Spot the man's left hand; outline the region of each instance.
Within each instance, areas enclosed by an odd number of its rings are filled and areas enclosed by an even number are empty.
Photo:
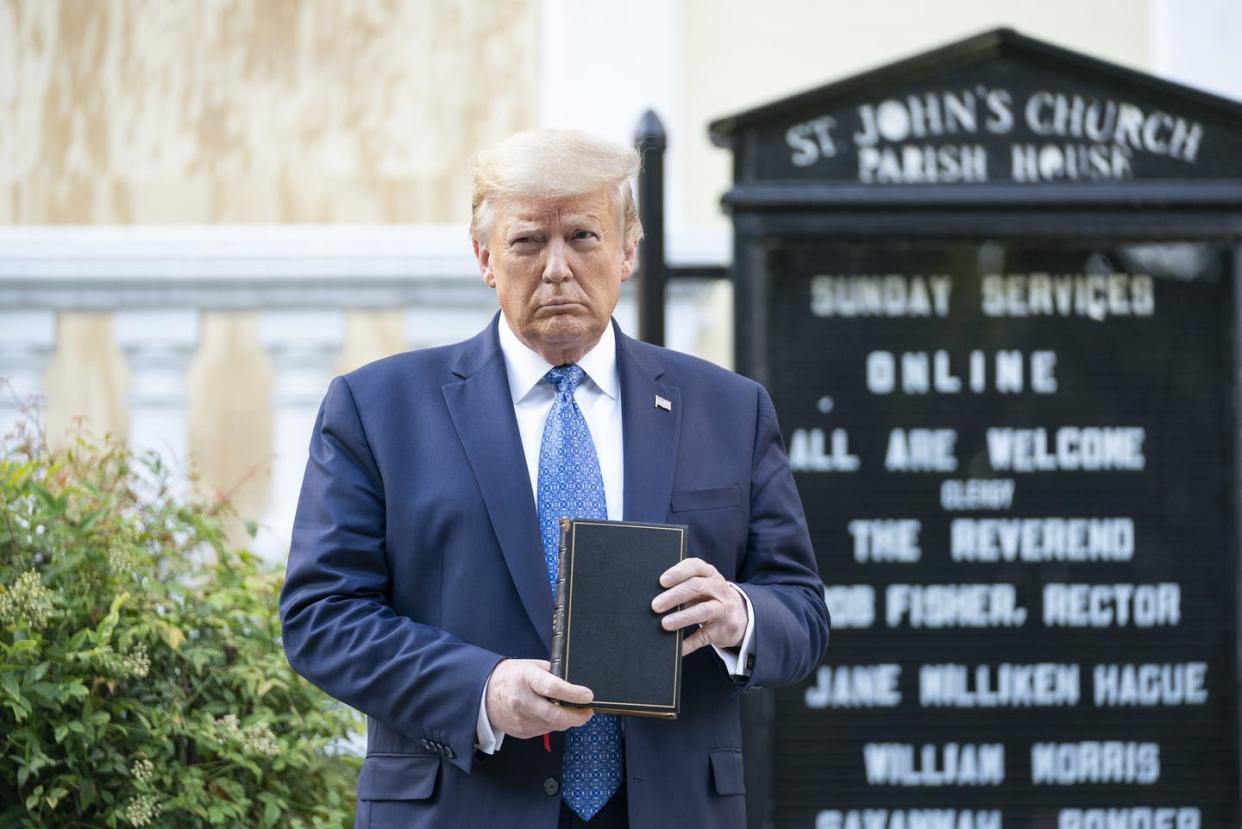
[[[700,628],[683,639],[682,654],[687,655],[706,645],[714,645],[721,648],[732,648],[740,645],[748,623],[748,615],[745,601],[736,589],[730,585],[713,565],[699,558],[688,558],[662,573],[659,584],[666,589],[653,600],[651,609],[660,614],[682,605],[681,609],[664,616],[661,627],[670,631],[698,623]]]

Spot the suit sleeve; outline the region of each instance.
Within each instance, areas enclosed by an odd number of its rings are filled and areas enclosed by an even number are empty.
[[[286,578],[280,601],[284,645],[291,667],[330,695],[428,746],[468,772],[471,766],[479,701],[489,674],[502,656],[465,642],[437,628],[397,615],[386,599],[392,592],[385,545],[385,500],[383,484],[346,378],[338,376],[330,385],[318,413],[310,441],[309,456],[296,511]]]
[[[767,391],[757,385],[757,413],[752,468],[748,548],[736,580],[750,599],[754,616],[754,659],[751,674],[739,685],[750,687],[787,684],[801,680],[819,665],[828,645],[830,621],[804,514],[778,426],[775,410]]]

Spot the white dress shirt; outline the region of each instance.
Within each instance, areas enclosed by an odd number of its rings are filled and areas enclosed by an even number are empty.
[[[616,357],[616,340],[612,325],[608,325],[597,344],[577,362],[586,375],[575,389],[574,397],[590,431],[600,465],[609,520],[622,520],[624,512],[623,492],[624,482],[623,437],[619,374]],[[555,386],[543,378],[553,366],[517,338],[502,313],[498,326],[500,345],[504,358],[513,405],[533,493],[537,500],[539,457],[544,427],[556,395]],[[732,585],[742,596],[746,604],[748,621],[741,645],[736,653],[713,646],[731,675],[744,676],[753,642],[753,609],[749,599],[740,587]],[[487,686],[485,682],[476,726],[478,749],[490,754],[499,748],[505,734],[492,726],[486,714]]]

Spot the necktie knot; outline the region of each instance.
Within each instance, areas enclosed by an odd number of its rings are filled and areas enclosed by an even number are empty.
[[[545,378],[556,387],[558,394],[572,394],[585,375],[584,370],[576,364],[567,364],[554,367],[545,374]]]

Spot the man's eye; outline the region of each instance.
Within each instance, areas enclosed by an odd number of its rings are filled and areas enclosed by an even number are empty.
[[[576,239],[593,239],[598,238],[597,234],[589,230],[580,230],[575,232],[574,237]]]

